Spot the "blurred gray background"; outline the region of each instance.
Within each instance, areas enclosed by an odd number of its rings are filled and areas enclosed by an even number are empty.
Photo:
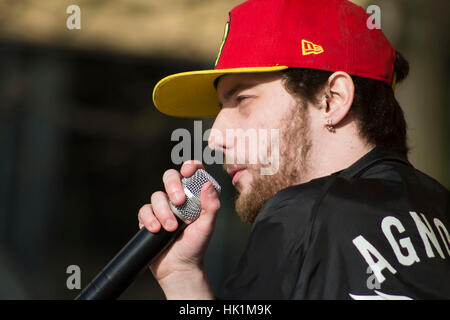
[[[173,166],[169,154],[176,143],[170,140],[172,130],[184,127],[193,133],[194,120],[171,118],[158,112],[152,105],[151,92],[157,81],[167,75],[178,72],[212,68],[219,48],[228,11],[242,1],[230,0],[34,0],[0,0],[0,299],[73,299],[80,291],[66,288],[66,270],[69,265],[78,265],[81,269],[81,286],[85,286],[137,231],[137,213],[153,192],[162,189],[161,173]],[[450,84],[449,43],[448,39],[450,2],[446,0],[374,0],[370,1],[353,1],[365,7],[375,4],[381,7],[381,27],[396,48],[406,56],[411,66],[410,77],[397,88],[397,96],[406,114],[409,127],[410,160],[418,168],[436,179],[448,188],[450,184],[449,126],[450,110],[448,106]],[[234,192],[229,179],[219,166],[206,167],[220,182],[224,190],[221,195],[222,205],[216,230],[206,256],[206,265],[213,287],[217,290],[236,263],[246,244],[249,226],[240,222],[233,209]],[[143,272],[121,299],[164,299],[163,294],[149,272]],[[66,7],[76,3],[81,9],[81,30],[68,30]],[[203,131],[212,126],[212,120],[203,120]]]

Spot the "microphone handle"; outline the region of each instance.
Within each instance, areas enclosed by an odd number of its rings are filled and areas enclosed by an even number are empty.
[[[76,298],[76,300],[111,300],[116,299],[129,287],[136,277],[149,263],[153,259],[165,250],[183,231],[187,225],[175,215],[178,222],[178,228],[173,232],[169,232],[162,228],[158,233],[153,233],[149,231],[144,227],[139,231],[135,235],[108,264],[89,284]]]

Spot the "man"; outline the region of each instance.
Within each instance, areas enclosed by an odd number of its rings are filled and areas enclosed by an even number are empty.
[[[227,160],[224,166],[239,194],[235,208],[243,220],[252,224],[250,239],[238,266],[217,295],[211,290],[203,265],[203,256],[212,233],[220,203],[212,185],[208,183],[203,187],[201,196],[202,212],[198,220],[187,227],[181,237],[150,267],[168,299],[208,299],[217,297],[225,299],[405,299],[450,298],[450,277],[449,192],[431,178],[413,168],[407,159],[406,126],[403,113],[394,96],[395,83],[404,79],[408,72],[408,63],[391,45],[380,30],[367,28],[368,16],[363,9],[345,0],[251,0],[230,11],[215,70],[190,72],[170,76],[157,83],[153,96],[156,107],[166,114],[185,117],[216,117],[209,140],[210,147],[223,152]],[[178,206],[185,200],[179,179],[192,175],[202,164],[192,161],[184,164],[179,172],[169,169],[163,176],[165,191],[151,195],[151,203],[142,207],[139,213],[140,225],[155,233],[162,228],[174,231],[178,224],[169,208],[168,200]],[[279,130],[279,143],[263,145],[269,155],[256,163],[247,161],[255,146],[247,144],[243,151],[237,147],[237,139],[226,139],[229,129],[256,129]],[[260,170],[278,161],[275,174],[263,175]]]

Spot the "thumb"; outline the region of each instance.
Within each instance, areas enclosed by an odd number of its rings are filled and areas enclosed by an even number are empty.
[[[203,223],[209,224],[214,223],[217,213],[220,208],[220,201],[217,193],[212,183],[208,182],[203,185],[200,196],[201,206],[202,211],[200,215],[199,220],[201,219]]]

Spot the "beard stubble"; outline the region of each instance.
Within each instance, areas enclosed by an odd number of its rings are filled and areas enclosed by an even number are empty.
[[[239,193],[236,197],[235,202],[235,209],[241,220],[246,223],[252,224],[266,202],[281,190],[293,185],[298,184],[301,177],[308,169],[307,160],[311,144],[309,132],[309,122],[307,110],[305,106],[298,105],[292,108],[292,113],[290,113],[280,121],[280,126],[279,167],[277,172],[272,175],[262,175],[260,168],[272,165],[271,164],[263,166],[259,164],[246,166],[246,169],[252,174],[253,178],[250,186],[246,192]]]

